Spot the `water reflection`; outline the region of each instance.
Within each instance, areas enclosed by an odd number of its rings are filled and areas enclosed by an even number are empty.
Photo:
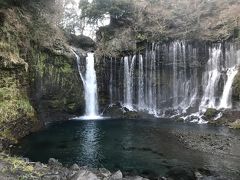
[[[81,141],[79,144],[79,146],[81,146],[78,151],[79,154],[81,154],[81,160],[84,160],[85,165],[86,164],[90,164],[95,167],[102,158],[101,151],[100,145],[101,146],[100,142],[101,134],[96,122],[92,121],[87,121],[83,123],[83,127],[80,128],[78,132],[79,133],[78,135],[81,140]]]

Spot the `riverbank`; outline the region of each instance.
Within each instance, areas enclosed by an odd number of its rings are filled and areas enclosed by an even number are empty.
[[[68,168],[63,166],[62,164],[55,159],[50,158],[48,164],[44,164],[39,162],[32,162],[25,158],[16,157],[12,157],[4,153],[0,153],[0,179],[3,180],[33,180],[39,179],[44,180],[102,180],[118,180],[122,179],[127,180],[148,180],[139,176],[129,177],[123,177],[122,171],[117,171],[112,173],[108,170],[104,168],[95,169],[86,167],[80,167],[76,164],[75,164]]]

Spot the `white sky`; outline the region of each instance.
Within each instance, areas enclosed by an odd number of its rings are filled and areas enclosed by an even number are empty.
[[[98,21],[98,24],[93,26],[94,25],[87,25],[84,30],[83,33],[83,35],[88,36],[94,39],[95,39],[95,35],[98,28],[102,26],[106,26],[106,25],[110,24],[110,16],[106,14],[104,19],[102,21]],[[78,4],[79,4],[80,0],[73,0]],[[87,1],[91,3],[92,1],[93,0],[89,0]],[[80,14],[80,9],[79,12]]]

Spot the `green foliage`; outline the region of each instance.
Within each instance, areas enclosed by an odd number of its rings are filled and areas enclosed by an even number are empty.
[[[26,162],[24,159],[17,157],[14,156],[12,157],[3,153],[0,153],[0,162],[6,166],[2,169],[1,173],[6,174],[13,174],[18,175],[18,179],[20,180],[39,179],[43,174],[43,173],[36,170],[33,163],[29,162]],[[47,167],[42,167],[45,168]]]
[[[132,0],[94,0],[92,1],[94,2],[90,3],[86,0],[81,0],[79,6],[79,7],[82,11],[82,17],[85,17],[89,19],[89,22],[95,23],[100,19],[104,18],[105,15],[108,14],[110,15],[112,21],[113,20],[117,21],[122,20],[126,20],[126,18],[129,18],[133,16],[133,5]]]
[[[127,40],[124,44],[126,44],[130,41],[160,41],[165,42],[174,39],[195,39],[214,42],[226,40],[232,38],[237,39],[239,35],[240,23],[240,2],[236,0],[225,1],[227,0],[214,0],[210,1],[204,0],[184,0],[180,1],[172,0],[164,1],[166,0],[140,0],[142,1],[132,0],[127,2],[119,1],[113,6],[114,1],[108,0],[101,1],[101,0],[95,1],[92,4],[87,2],[82,7],[85,15],[89,18],[95,20],[102,17],[104,13],[108,12],[111,16],[111,21],[115,23],[115,26],[109,26],[115,33],[109,37],[109,33],[105,31],[101,31],[105,29],[101,27],[98,33],[100,38],[99,39],[103,42],[99,42],[99,46],[108,44],[108,41],[111,45],[114,38],[117,45],[120,39],[125,39],[120,35],[125,36],[127,35],[123,33],[126,29],[132,29],[128,34],[133,34],[132,38]],[[120,18],[114,18],[114,13],[115,9]],[[121,26],[122,22],[129,26]],[[110,50],[113,50],[113,46],[109,46]],[[102,52],[105,47],[100,47]],[[105,2],[110,2],[106,4]],[[118,9],[119,6],[121,10]]]

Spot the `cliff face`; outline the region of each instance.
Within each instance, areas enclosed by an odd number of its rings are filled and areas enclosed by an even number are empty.
[[[1,131],[0,135],[1,139],[15,140],[24,136],[37,128],[46,121],[59,120],[68,117],[68,113],[81,112],[83,101],[82,89],[75,62],[75,58],[71,52],[71,48],[67,45],[65,37],[58,28],[47,23],[45,19],[28,11],[23,8],[16,7],[0,8],[0,127]]]

